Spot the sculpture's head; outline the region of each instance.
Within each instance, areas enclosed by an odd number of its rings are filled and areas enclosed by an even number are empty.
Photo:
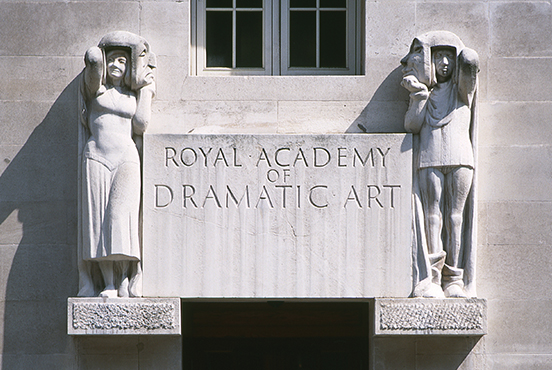
[[[123,81],[128,73],[127,65],[129,61],[128,53],[124,50],[120,49],[110,49],[105,55],[106,63],[106,76],[109,83],[115,84],[119,81]]]
[[[462,41],[453,33],[446,31],[433,31],[417,37],[413,40],[409,52],[401,61],[404,76],[413,75],[422,83],[430,87],[439,82],[453,78],[457,69],[455,68],[457,57],[464,47]]]
[[[104,52],[105,57],[113,50],[126,51],[130,59],[127,64],[126,69],[126,73],[124,79],[125,84],[133,90],[136,90],[145,85],[153,82],[153,71],[156,67],[156,57],[150,50],[149,43],[142,37],[132,33],[124,31],[116,31],[108,34],[103,37],[98,45]]]

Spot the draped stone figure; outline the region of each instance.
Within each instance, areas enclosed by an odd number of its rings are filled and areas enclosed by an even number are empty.
[[[475,297],[476,207],[475,199],[476,157],[476,137],[477,115],[476,108],[477,76],[479,69],[479,58],[475,51],[466,47],[455,34],[445,31],[435,31],[416,37],[411,44],[410,51],[401,61],[403,76],[402,84],[410,93],[410,100],[404,123],[406,131],[414,134],[413,225],[414,286],[413,297]]]
[[[97,47],[91,47],[85,54],[85,67],[80,77],[79,102],[80,107],[79,168],[79,285],[79,296],[123,297],[141,296],[141,278],[140,213],[141,179],[140,158],[138,145],[149,121],[151,112],[151,101],[155,93],[155,85],[153,71],[155,67],[155,57],[145,39],[129,32],[117,31],[104,35]]]

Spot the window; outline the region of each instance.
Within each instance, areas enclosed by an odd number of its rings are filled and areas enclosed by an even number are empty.
[[[195,62],[192,73],[199,75],[265,75],[360,74],[360,68],[360,1],[356,0],[195,0],[193,11],[196,15],[192,37],[195,47]]]

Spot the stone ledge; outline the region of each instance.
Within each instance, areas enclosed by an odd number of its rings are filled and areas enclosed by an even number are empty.
[[[487,303],[485,299],[455,299],[393,298],[375,298],[375,335],[457,335],[480,336],[487,333]]]
[[[181,314],[179,298],[96,298],[68,298],[68,335],[181,335],[180,318]]]

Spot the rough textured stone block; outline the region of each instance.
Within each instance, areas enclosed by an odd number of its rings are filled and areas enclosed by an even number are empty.
[[[375,303],[375,335],[485,335],[487,330],[487,307],[486,300],[481,299],[394,299],[376,298]]]
[[[161,334],[180,335],[180,299],[176,298],[115,298],[111,299],[97,298],[68,298],[68,335],[87,335],[91,334],[110,335],[130,335]]]

